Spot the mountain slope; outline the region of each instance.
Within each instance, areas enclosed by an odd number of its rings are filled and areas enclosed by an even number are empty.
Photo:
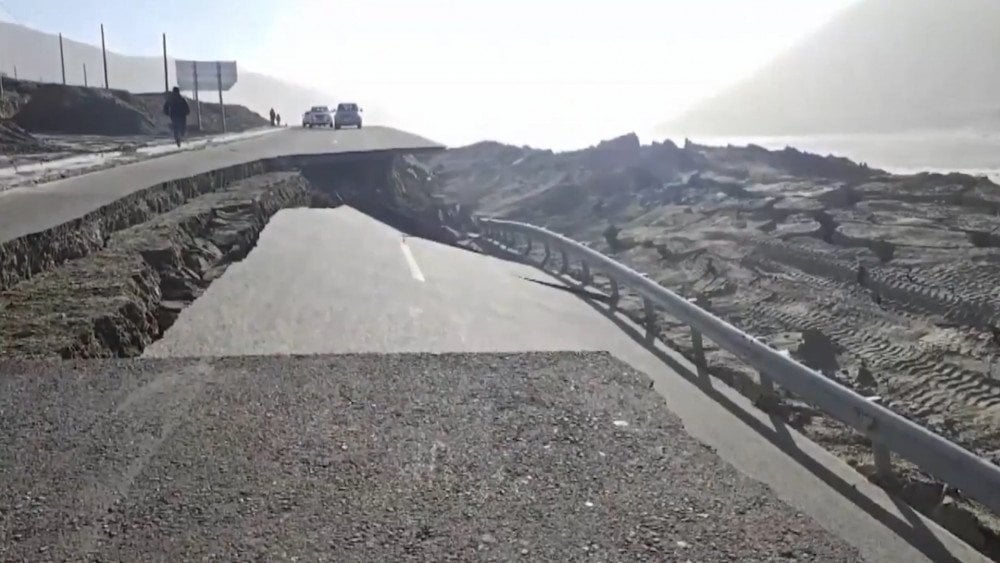
[[[61,82],[58,36],[18,25],[0,21],[0,70],[12,75],[15,64],[19,78],[49,82]],[[271,107],[275,108],[287,122],[294,124],[305,108],[320,103],[333,103],[332,97],[327,94],[240,68],[239,82],[228,92],[224,93],[225,102],[244,105],[265,116]],[[161,92],[163,88],[163,60],[158,57],[137,57],[108,52],[109,86],[135,92]],[[83,65],[86,64],[88,84],[92,86],[104,84],[101,48],[64,38],[67,83],[80,85],[84,83]],[[217,94],[206,90],[202,95],[202,101],[218,102]],[[174,60],[169,58],[168,65],[172,87],[174,79]]]
[[[993,0],[861,0],[806,40],[752,76],[661,128],[672,134],[776,134],[885,132],[911,129],[968,127],[993,128],[1000,126],[1000,59],[996,55],[1000,50],[1000,2]]]

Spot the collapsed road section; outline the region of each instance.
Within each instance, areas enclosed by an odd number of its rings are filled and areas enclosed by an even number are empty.
[[[181,310],[195,300],[232,263],[249,254],[271,217],[284,207],[334,207],[349,204],[406,232],[454,244],[453,232],[440,226],[441,206],[413,180],[427,174],[415,161],[392,150],[269,158],[228,166],[177,179],[167,179],[148,188],[116,186],[123,196],[70,221],[0,242],[0,357],[137,357],[172,324]],[[89,176],[95,191],[105,190],[100,173]],[[86,193],[66,193],[66,198],[80,200]],[[53,190],[42,189],[39,198],[50,197]],[[45,207],[43,201],[31,203],[28,208]],[[119,177],[124,167],[113,171]]]
[[[271,216],[281,208],[302,205],[307,201],[306,181],[297,173],[270,173],[235,182],[221,191],[200,196],[149,221],[110,234],[101,249],[17,284],[0,296],[0,348],[5,356],[47,356],[54,352],[63,357],[135,356],[172,324],[179,310],[188,304],[231,263],[246,256]]]

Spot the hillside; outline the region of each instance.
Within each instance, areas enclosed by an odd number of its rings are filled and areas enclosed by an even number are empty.
[[[11,74],[15,64],[20,78],[45,82],[61,82],[58,36],[10,23],[0,22],[0,70]],[[333,103],[330,95],[239,68],[239,82],[228,92],[224,94],[226,103],[241,104],[264,116],[272,106],[288,120],[294,121],[304,108],[319,103]],[[127,56],[108,51],[109,86],[133,92],[163,92],[163,58]],[[79,85],[84,84],[83,65],[86,64],[88,81],[91,86],[104,84],[100,47],[74,41],[64,38],[67,83]],[[217,95],[204,91],[203,101],[218,103]],[[174,62],[170,58],[168,65],[173,82]]]
[[[164,93],[134,94],[121,90],[34,82],[4,78],[4,110],[0,113],[0,117],[8,117],[19,126],[32,133],[83,135],[167,135],[170,130],[168,119],[162,113]],[[226,103],[227,131],[237,132],[268,125],[268,120],[243,106]],[[202,102],[203,127],[201,133],[222,133],[220,105]],[[189,130],[199,133],[193,107]]]
[[[667,142],[644,145],[631,134],[584,150],[564,153],[486,143],[439,152],[423,160],[441,197],[473,214],[525,221],[565,234],[632,267],[835,380],[940,433],[996,463],[1000,461],[1000,383],[987,368],[1000,351],[1000,287],[1000,187],[987,179],[961,174],[895,175],[838,157],[823,157],[789,148],[774,152],[754,145],[718,147]],[[790,396],[773,413],[865,472],[870,471],[870,451],[859,438]],[[968,507],[981,521],[968,514],[944,522],[955,533],[992,556],[1000,557],[1000,519]],[[712,373],[754,397],[757,375],[725,352],[710,345],[706,352]],[[926,514],[937,517],[935,502],[946,497],[942,489],[904,466],[896,466],[907,483],[898,493]],[[666,316],[658,318],[660,338],[671,348],[692,356],[689,327]],[[644,322],[643,301],[626,290],[620,309],[637,323]],[[597,279],[597,289],[610,290],[605,279]]]
[[[674,135],[748,135],[879,132],[894,132],[912,129],[945,129],[967,127],[996,130],[1000,125],[1000,102],[995,95],[1000,88],[1000,60],[994,54],[1000,51],[1000,3],[993,0],[861,0],[807,39],[747,79],[660,128],[662,132]]]

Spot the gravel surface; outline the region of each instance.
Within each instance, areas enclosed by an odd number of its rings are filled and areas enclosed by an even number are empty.
[[[0,415],[3,468],[0,479],[0,560],[333,560],[337,561],[466,560],[667,560],[671,561],[858,560],[857,552],[775,498],[767,488],[741,475],[688,435],[644,378],[603,352],[506,355],[368,355],[58,363],[0,363]]]

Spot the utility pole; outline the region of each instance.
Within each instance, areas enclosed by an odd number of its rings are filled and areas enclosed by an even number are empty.
[[[84,86],[89,88],[86,63],[83,63],[83,70]]]
[[[63,34],[59,33],[59,38],[60,60],[61,64],[62,84],[66,86],[66,74],[64,54],[63,39],[62,35]]]
[[[163,60],[164,74],[165,92],[170,92],[169,81],[168,63],[167,54],[167,48],[166,35],[164,32],[162,36],[163,50]]]
[[[105,35],[103,23],[100,26],[101,34],[102,56],[103,60],[104,80],[104,85],[105,89],[109,89],[108,73],[107,60],[105,40]]]
[[[226,118],[224,105],[223,100],[221,74],[221,62],[216,62],[217,72],[217,80],[219,92],[219,98],[220,110],[222,121],[222,125],[223,133],[227,132]]]

